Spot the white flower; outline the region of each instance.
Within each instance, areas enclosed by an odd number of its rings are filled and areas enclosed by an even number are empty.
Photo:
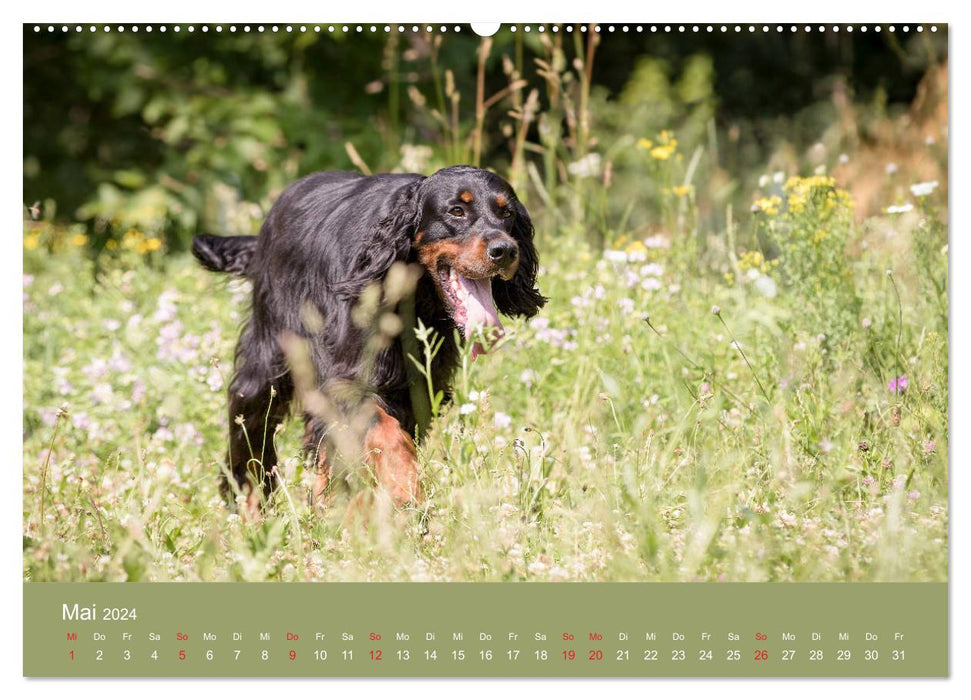
[[[625,263],[627,260],[627,254],[621,250],[608,249],[604,251],[604,258],[609,261],[615,263]]]
[[[849,162],[849,157],[847,154],[843,153],[841,154],[840,154],[838,158],[838,162],[842,164]]]
[[[580,178],[593,177],[599,174],[600,170],[601,158],[599,154],[595,153],[591,153],[568,165],[567,169],[569,173]]]
[[[754,281],[754,285],[759,292],[765,297],[772,298],[776,296],[777,292],[777,286],[775,281],[769,275],[763,275]]]
[[[913,205],[909,203],[905,204],[891,206],[887,208],[887,214],[900,214],[908,212],[913,209]]]
[[[925,182],[917,183],[911,186],[910,189],[912,193],[915,197],[922,197],[930,195],[938,186],[938,181],[932,181],[930,182]]]
[[[461,405],[459,410],[461,415],[467,415],[475,412],[477,408],[475,404],[471,403],[466,403]]]
[[[895,174],[898,170],[898,167],[896,163],[891,162],[885,166],[885,170],[886,174],[891,175]]]
[[[506,428],[510,426],[512,421],[511,416],[502,412],[496,412],[494,418],[494,424],[497,429],[501,429]]]
[[[778,183],[776,184],[782,183],[785,179],[785,173],[782,171],[778,171],[773,174],[773,182]]]
[[[527,386],[531,386],[535,382],[537,378],[537,374],[534,370],[530,369],[526,369],[521,373],[520,377],[520,381]]]
[[[658,234],[646,238],[641,242],[648,248],[666,248],[670,247],[670,240],[662,234]]]

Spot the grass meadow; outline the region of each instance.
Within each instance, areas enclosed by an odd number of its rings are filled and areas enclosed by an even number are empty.
[[[300,457],[301,421],[293,420],[277,437],[285,481],[262,522],[246,522],[226,508],[216,487],[227,427],[225,394],[237,331],[246,311],[247,283],[205,273],[186,255],[155,259],[154,244],[131,233],[124,252],[95,273],[80,232],[28,224],[24,251],[24,578],[30,580],[652,580],[743,581],[942,580],[947,574],[947,238],[931,186],[916,187],[912,205],[861,225],[854,222],[849,195],[824,175],[776,183],[777,194],[756,198],[750,223],[777,253],[773,259],[724,247],[726,273],[699,271],[691,244],[662,233],[597,250],[558,231],[540,233],[543,267],[539,284],[551,301],[539,317],[513,324],[506,347],[461,368],[453,402],[438,419],[420,454],[426,500],[421,512],[391,513],[378,499],[369,529],[343,527],[345,494],[321,514],[307,504],[312,472]]]
[[[843,92],[810,113],[818,141],[804,151],[784,142],[754,170],[735,170],[718,155],[727,148],[708,87],[714,64],[703,55],[667,83],[659,63],[641,62],[619,102],[608,101],[590,84],[595,43],[578,43],[572,63],[550,37],[534,69],[503,56],[508,86],[487,100],[482,85],[490,40],[479,48],[479,97],[460,100],[455,79],[437,63],[440,39],[429,39],[427,52],[401,58],[430,64],[437,97],[410,86],[399,98],[435,137],[402,144],[397,169],[426,172],[457,162],[485,163],[483,142],[507,139],[512,155],[495,167],[514,184],[533,214],[541,263],[538,285],[550,303],[531,321],[506,319],[504,348],[463,365],[454,379],[454,400],[443,408],[418,452],[426,501],[416,510],[395,511],[377,494],[368,526],[345,526],[346,504],[370,482],[363,464],[322,512],[308,503],[313,468],[301,457],[302,421],[292,420],[275,436],[282,482],[262,521],[241,520],[220,497],[218,483],[227,437],[226,393],[236,339],[247,312],[247,283],[207,273],[146,218],[167,205],[144,180],[121,179],[136,189],[122,202],[121,186],[103,188],[96,227],[25,217],[23,236],[23,577],[32,581],[942,581],[948,576],[948,276],[946,80],[926,83],[907,114],[848,103]],[[220,233],[254,229],[271,199],[235,203]],[[490,110],[508,110],[501,137],[485,132]],[[370,167],[349,141],[346,154],[361,171]],[[261,138],[248,140],[259,158],[268,157]],[[565,123],[563,139],[549,123]]]

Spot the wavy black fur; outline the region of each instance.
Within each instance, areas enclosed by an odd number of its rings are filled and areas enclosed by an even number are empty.
[[[236,349],[235,372],[229,391],[230,438],[228,468],[240,487],[254,476],[248,465],[251,451],[265,466],[261,484],[267,493],[274,486],[270,468],[278,463],[271,438],[275,428],[287,415],[295,390],[278,340],[287,332],[307,338],[319,387],[349,381],[368,386],[378,402],[410,434],[415,434],[416,420],[411,404],[408,374],[399,338],[378,355],[370,377],[360,376],[367,331],[354,324],[351,313],[365,287],[382,279],[395,261],[417,262],[420,246],[444,243],[472,247],[478,239],[495,240],[496,236],[511,236],[518,246],[518,269],[510,281],[493,277],[493,297],[500,312],[514,316],[533,316],[547,301],[535,287],[538,263],[530,217],[508,183],[490,172],[460,165],[426,177],[414,174],[365,176],[346,172],[320,172],[301,179],[285,190],[267,215],[258,237],[197,236],[192,251],[206,269],[246,275],[253,283],[251,316],[244,327]],[[415,291],[417,317],[445,340],[432,362],[434,385],[446,391],[460,357],[454,338],[455,323],[433,280],[435,270],[426,270]],[[315,449],[327,431],[320,419],[307,416],[306,448]],[[475,195],[475,202],[458,204],[467,210],[460,220],[449,214],[460,193]],[[318,311],[324,327],[311,330],[305,324],[307,303]],[[241,414],[244,427],[235,421]]]

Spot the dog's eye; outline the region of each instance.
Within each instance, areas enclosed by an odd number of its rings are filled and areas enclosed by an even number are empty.
[[[456,217],[462,217],[466,214],[463,208],[458,206],[454,206],[449,210],[449,214]]]
[[[501,218],[506,219],[510,218],[512,216],[512,212],[511,209],[505,208],[501,210],[500,210],[499,214]]]

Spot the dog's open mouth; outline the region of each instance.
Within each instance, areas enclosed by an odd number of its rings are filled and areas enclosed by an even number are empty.
[[[493,343],[503,336],[504,332],[492,294],[492,278],[472,279],[461,274],[453,267],[444,267],[439,270],[440,284],[446,303],[450,306],[453,320],[460,329],[465,340],[469,341],[475,338],[480,330],[485,331],[486,337]],[[487,348],[477,341],[472,346],[472,359],[487,352]]]

